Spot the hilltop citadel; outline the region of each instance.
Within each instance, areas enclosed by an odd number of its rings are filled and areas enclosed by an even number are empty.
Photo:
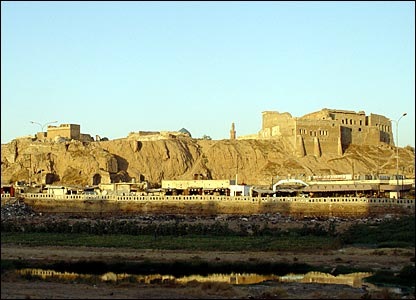
[[[186,164],[185,169],[189,169],[189,163],[199,165],[199,167],[187,175],[188,179],[194,178],[194,174],[203,174],[206,179],[229,179],[230,175],[222,174],[213,175],[211,168],[207,166],[207,154],[216,159],[221,158],[222,168],[225,170],[231,166],[238,168],[238,163],[242,172],[252,163],[252,159],[260,161],[257,153],[247,154],[254,149],[248,148],[242,152],[242,147],[260,147],[260,151],[267,151],[262,155],[272,170],[283,164],[291,168],[290,174],[302,174],[302,162],[298,159],[305,158],[306,162],[312,162],[312,157],[326,161],[333,161],[333,158],[343,158],[345,151],[353,146],[377,147],[371,151],[384,152],[397,149],[396,155],[400,154],[394,143],[391,120],[381,115],[374,114],[366,115],[363,111],[357,112],[324,108],[319,111],[310,113],[302,117],[294,117],[289,113],[281,113],[274,111],[263,111],[261,128],[256,134],[237,136],[235,124],[231,124],[228,140],[212,141],[208,135],[198,139],[193,138],[190,132],[184,128],[177,131],[142,131],[130,132],[127,137],[110,141],[104,137],[82,133],[80,124],[62,124],[58,126],[49,125],[46,132],[37,132],[35,138],[17,139],[8,144],[2,146],[2,173],[8,167],[18,162],[24,167],[29,168],[29,173],[37,174],[40,170],[44,170],[42,182],[53,182],[59,180],[55,169],[66,162],[53,157],[61,154],[74,156],[74,151],[80,152],[75,156],[81,156],[81,149],[94,148],[93,152],[89,151],[100,165],[90,168],[97,168],[90,184],[118,182],[136,178],[139,182],[150,175],[141,170],[128,170],[122,160],[136,160],[141,160],[145,154],[143,146],[148,142],[164,142],[164,146],[158,143],[163,149],[158,150],[166,163],[175,158],[169,145],[180,145],[181,140],[189,144],[181,146],[186,153],[178,154],[178,164]],[[310,175],[335,175],[345,173],[354,173],[354,167],[360,174],[359,167],[360,161],[348,163],[349,167],[335,172],[324,169],[321,162],[321,170],[311,166],[306,169]],[[383,167],[390,171],[399,167],[399,160],[396,167],[391,161],[383,161],[378,157],[375,168],[365,171],[376,174],[383,173]],[[283,162],[277,153],[264,155],[271,152],[270,145],[276,151],[290,155],[292,163]],[[400,163],[401,174],[411,174],[415,171],[411,166]],[[27,140],[28,145],[17,152],[17,141]],[[174,179],[166,171],[158,175],[159,179]],[[110,142],[128,145],[116,150]],[[114,176],[123,169],[130,175]],[[255,183],[246,176],[242,181]],[[221,153],[220,151],[236,151],[236,153]],[[233,145],[239,140],[239,150]],[[188,162],[181,162],[184,158],[192,160]],[[200,152],[201,151],[217,152],[217,154]],[[227,150],[221,144],[232,148]],[[147,158],[147,166],[152,158]],[[186,179],[185,173],[182,179]],[[74,168],[73,164],[68,167]],[[207,147],[202,148],[206,143]],[[237,170],[231,172],[235,174]]]
[[[2,145],[2,179],[4,170],[11,170],[9,178],[28,179],[29,185],[17,186],[17,191],[24,194],[26,199],[56,209],[55,201],[60,199],[74,202],[75,207],[82,202],[85,206],[89,200],[109,201],[117,203],[126,202],[126,209],[133,207],[133,201],[142,210],[146,202],[151,200],[153,209],[167,211],[154,203],[170,200],[177,210],[184,200],[197,206],[205,202],[223,206],[228,196],[234,199],[227,207],[218,211],[239,211],[242,203],[251,213],[262,211],[267,204],[280,212],[283,203],[290,200],[290,210],[299,205],[299,212],[304,211],[304,203],[323,203],[309,207],[314,209],[320,205],[319,211],[329,210],[330,214],[343,214],[343,204],[356,203],[353,210],[348,209],[345,213],[358,214],[357,207],[361,207],[360,215],[368,213],[368,205],[376,206],[374,199],[384,212],[385,205],[407,209],[414,205],[414,179],[407,179],[395,171],[413,171],[403,162],[414,158],[414,152],[394,147],[391,121],[385,116],[341,110],[324,109],[295,119],[288,113],[263,111],[262,127],[258,133],[246,136],[237,136],[234,122],[231,126],[229,139],[212,142],[211,138],[194,139],[186,128],[176,131],[146,131],[132,132],[125,138],[114,140],[82,133],[79,124],[66,124],[47,127],[47,132],[37,132],[35,140],[15,140],[8,145]],[[365,151],[389,154],[377,157],[373,168]],[[402,159],[401,165],[395,155],[396,148]],[[332,201],[341,202],[331,209]],[[384,169],[389,170],[389,174],[378,173]],[[73,183],[90,182],[85,186]],[[12,191],[3,186],[2,192]],[[33,178],[37,184],[29,184]],[[251,208],[246,207],[249,202]]]
[[[346,148],[350,145],[394,145],[391,121],[387,117],[376,114],[365,115],[363,111],[356,112],[352,111],[329,109],[325,108],[319,111],[310,113],[298,118],[293,116],[289,113],[281,113],[274,111],[263,111],[262,116],[262,127],[259,133],[236,137],[235,123],[231,124],[230,140],[259,139],[278,139],[288,145],[297,156],[332,154],[342,155]],[[80,125],[74,124],[62,124],[58,126],[49,125],[46,132],[40,132],[35,136],[39,139],[46,139],[55,141],[66,140],[78,140],[84,142],[90,142],[95,140],[90,134],[84,134],[80,132]],[[146,131],[132,132],[126,137],[130,140],[147,141],[183,137],[192,137],[189,131],[183,128],[178,131]],[[108,140],[97,135],[95,141]]]

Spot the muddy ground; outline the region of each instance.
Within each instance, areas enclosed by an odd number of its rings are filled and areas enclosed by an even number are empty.
[[[249,285],[230,285],[199,283],[193,283],[189,285],[122,283],[103,282],[95,285],[91,284],[79,283],[75,281],[61,282],[34,280],[25,280],[13,274],[3,274],[1,281],[1,299],[8,299],[262,299],[282,298],[291,299],[360,299],[371,294],[374,300],[376,293],[379,297],[400,298],[404,297],[414,299],[414,295],[395,295],[392,291],[382,290],[368,290],[362,287],[354,287],[343,285],[308,283],[282,283],[271,281]],[[41,260],[104,260],[116,257],[132,261],[138,261],[149,259],[156,261],[191,260],[197,257],[206,261],[251,261],[255,259],[259,261],[280,262],[301,262],[313,265],[335,266],[345,264],[352,267],[368,267],[376,269],[393,270],[397,271],[409,263],[415,252],[410,249],[379,249],[347,248],[341,250],[312,253],[284,252],[244,252],[240,253],[226,252],[180,251],[120,249],[105,248],[71,247],[31,247],[7,244],[1,246],[1,253],[2,259],[19,259],[23,258]]]
[[[284,283],[276,281],[269,281],[248,285],[233,285],[208,282],[203,283],[193,282],[185,285],[168,283],[148,284],[133,282],[119,282],[81,283],[74,280],[63,281],[51,280],[25,279],[12,272],[5,272],[1,278],[1,299],[370,299],[386,299],[390,298],[415,299],[414,294],[401,293],[396,289],[378,288],[370,285],[355,287],[343,284],[297,283]],[[139,262],[145,260],[165,262],[184,260],[188,261],[196,259],[208,262],[261,262],[304,263],[315,266],[335,267],[343,265],[353,268],[369,268],[376,270],[400,271],[404,267],[415,262],[415,249],[375,249],[360,247],[349,247],[337,250],[318,250],[314,252],[289,251],[247,252],[199,251],[155,250],[109,248],[45,246],[32,247],[13,244],[1,244],[1,259],[26,259],[42,261],[82,261],[86,260],[103,261],[114,259]],[[287,217],[272,215],[258,215],[234,217],[218,216],[206,219],[182,216],[182,222],[204,222],[227,221],[232,229],[244,224],[267,224],[272,227],[290,228],[317,223],[326,224],[328,220],[309,219],[305,220],[295,220]],[[63,216],[34,214],[30,210],[21,214],[21,208],[6,211],[2,206],[2,217],[21,215],[19,221],[23,222],[22,216],[29,215],[39,221],[54,219],[61,220]],[[340,232],[354,223],[366,223],[369,219],[353,220],[334,219]],[[143,216],[143,222],[171,222],[170,217]]]

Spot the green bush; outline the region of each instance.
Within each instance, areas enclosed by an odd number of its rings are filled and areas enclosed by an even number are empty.
[[[345,233],[341,235],[341,240],[347,244],[370,244],[378,246],[391,247],[415,247],[415,216],[407,216],[397,219],[390,219],[379,223],[365,224],[360,224],[352,225]]]

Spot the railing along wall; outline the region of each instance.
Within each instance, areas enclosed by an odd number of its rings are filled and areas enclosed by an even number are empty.
[[[212,201],[221,202],[226,202],[230,201],[252,203],[256,204],[261,203],[325,203],[360,204],[364,203],[375,204],[410,205],[415,206],[415,199],[409,199],[376,198],[354,197],[326,197],[316,198],[294,197],[263,197],[241,196],[215,196],[211,195],[173,196],[139,195],[59,195],[35,193],[22,193],[18,195],[26,199],[52,200],[60,200],[64,201],[69,200],[78,200],[83,201],[87,200],[112,201],[123,201],[127,202],[134,201],[134,202],[141,201],[195,201],[208,202]]]

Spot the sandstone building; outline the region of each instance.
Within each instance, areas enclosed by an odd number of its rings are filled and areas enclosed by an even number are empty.
[[[60,124],[59,126],[55,126],[49,125],[46,133],[42,132],[37,134],[37,138],[42,139],[46,139],[54,141],[58,139],[73,140],[77,140],[83,142],[93,141],[93,138],[88,134],[84,134],[80,132],[80,125],[76,124]]]
[[[281,113],[274,111],[264,111],[262,114],[262,128],[255,137],[254,135],[240,138],[280,139],[293,148],[294,153],[301,157],[307,155],[320,156],[325,153],[342,155],[345,150],[350,144],[363,145],[394,145],[391,122],[389,119],[384,116],[375,114],[366,115],[363,111],[355,112],[353,111],[329,109],[325,108],[319,111],[310,113],[299,118],[293,117],[289,112]]]
[[[50,139],[55,139],[57,136],[69,139],[80,140],[81,133],[80,132],[80,125],[76,124],[62,124],[58,126],[53,126],[49,125],[47,129],[47,137]]]

